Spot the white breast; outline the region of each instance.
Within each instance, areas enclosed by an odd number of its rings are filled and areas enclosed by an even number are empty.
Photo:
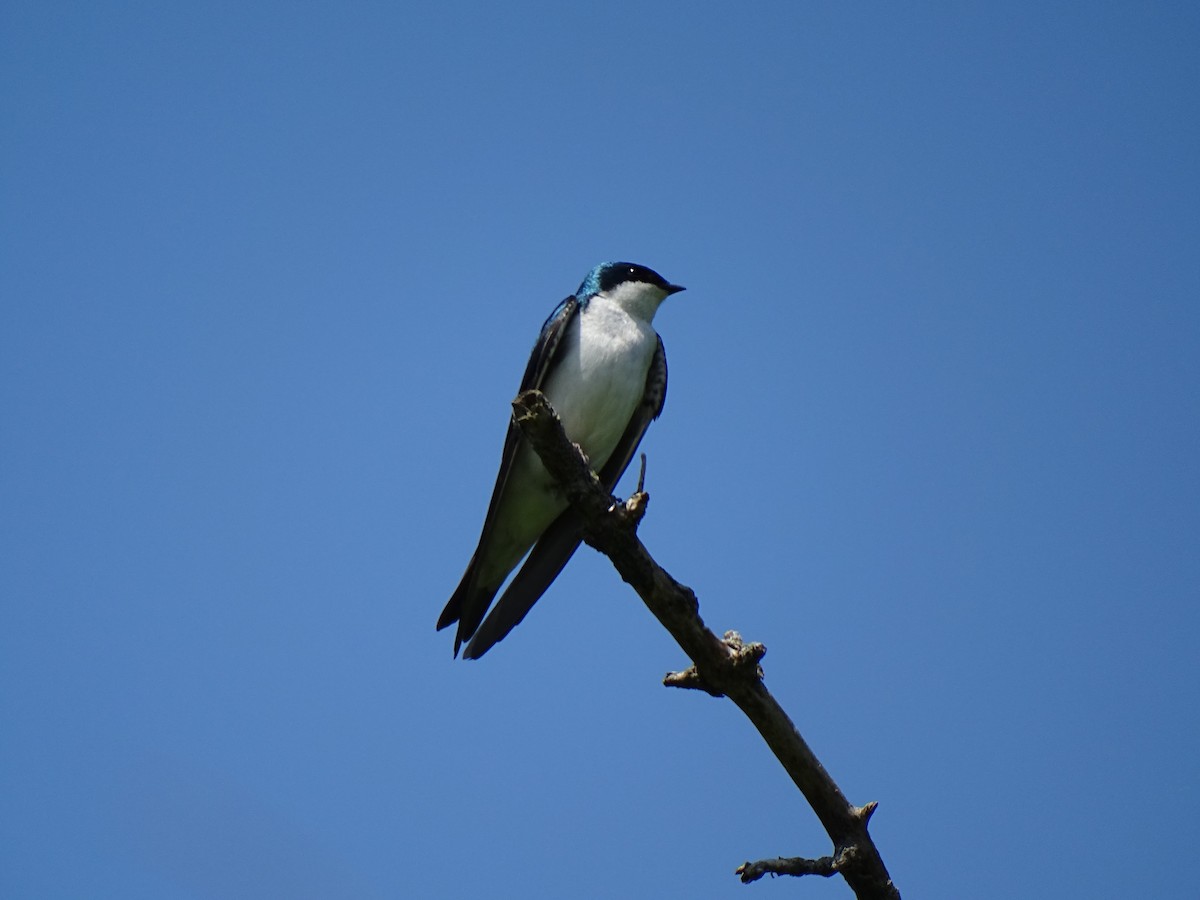
[[[582,447],[597,471],[607,461],[643,396],[648,372],[657,344],[657,336],[650,324],[635,317],[617,304],[599,296],[594,298],[579,315],[564,338],[561,360],[543,389],[560,416],[568,436]]]

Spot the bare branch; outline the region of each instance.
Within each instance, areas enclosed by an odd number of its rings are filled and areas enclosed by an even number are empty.
[[[702,690],[712,695],[729,697],[753,723],[815,812],[835,845],[828,872],[817,870],[822,860],[809,860],[811,871],[795,872],[769,868],[774,861],[747,864],[738,870],[745,882],[777,870],[781,874],[841,874],[859,899],[899,900],[900,895],[868,833],[867,822],[876,804],[858,808],[849,803],[800,735],[788,716],[764,685],[760,662],[766,649],[760,644],[745,644],[735,632],[727,633],[723,641],[703,624],[695,594],[656,563],[635,533],[649,497],[641,491],[624,504],[615,500],[602,487],[581,451],[568,440],[550,404],[539,391],[525,391],[513,401],[515,421],[584,520],[584,541],[610,558],[621,577],[630,584],[694,663],[687,671],[668,674],[663,684]],[[763,866],[761,873],[749,879],[744,874]]]

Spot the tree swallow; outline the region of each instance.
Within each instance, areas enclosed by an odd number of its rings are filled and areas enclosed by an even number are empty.
[[[668,383],[664,345],[650,323],[665,297],[683,290],[642,265],[608,261],[593,268],[574,295],[563,300],[544,323],[529,360],[519,391],[541,389],[555,408],[570,439],[581,446],[604,487],[611,492],[629,464],[651,420],[661,413]],[[454,653],[467,641],[464,657],[477,660],[516,626],[559,574],[581,542],[582,524],[517,427],[510,419],[499,471],[479,541],[460,583],[438,619],[438,630],[458,622]],[[529,556],[489,615],[488,610],[499,589],[527,552]]]

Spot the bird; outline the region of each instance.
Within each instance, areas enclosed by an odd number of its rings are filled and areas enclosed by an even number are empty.
[[[561,301],[542,325],[518,390],[542,390],[558,414],[567,436],[581,447],[606,490],[612,492],[630,462],[651,421],[661,415],[668,385],[665,348],[651,321],[666,297],[684,290],[646,266],[627,262],[605,262],[593,267],[575,292]],[[457,622],[454,657],[465,642],[464,659],[479,659],[519,623],[556,578],[582,541],[582,522],[511,418],[496,480],[476,550],[436,624],[439,631]],[[512,571],[524,557],[525,562],[493,608],[491,603]]]

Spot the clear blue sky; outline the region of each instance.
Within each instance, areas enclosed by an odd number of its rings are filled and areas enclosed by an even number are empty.
[[[541,321],[598,260],[631,258],[687,286],[657,317],[672,369],[666,412],[648,434],[650,512],[641,534],[663,565],[698,592],[707,622],[767,644],[767,680],[852,802],[880,801],[872,830],[897,883],[910,898],[1195,897],[1185,879],[1200,833],[1200,52],[1196,4],[464,4],[6,4],[0,10],[0,796],[0,893],[9,898],[410,897],[850,897],[841,881],[737,883],[732,869],[747,858],[827,853],[826,836],[761,741],[727,703],[658,686],[684,658],[601,556],[583,549],[525,622],[480,663],[451,660],[452,636],[432,629],[475,544],[497,466],[509,404]]]

